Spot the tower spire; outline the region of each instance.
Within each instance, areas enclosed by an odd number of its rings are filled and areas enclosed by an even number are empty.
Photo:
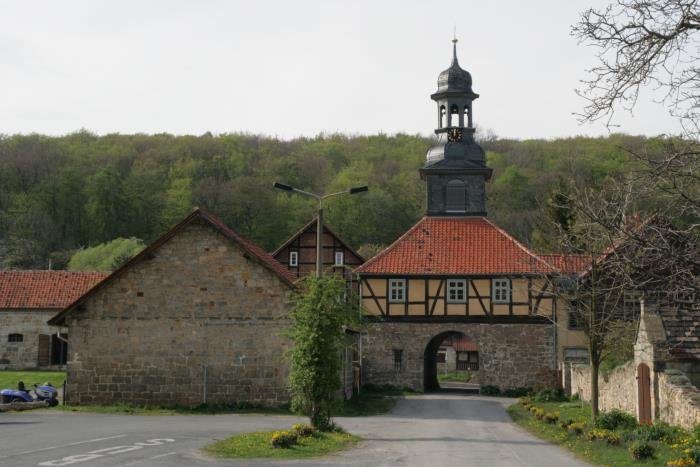
[[[456,26],[455,24],[454,31],[454,35],[452,40],[453,44],[453,56],[452,65],[458,64],[457,54],[456,51],[456,47],[458,40],[456,34]]]

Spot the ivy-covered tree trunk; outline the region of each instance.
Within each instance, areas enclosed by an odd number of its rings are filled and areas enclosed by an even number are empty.
[[[320,278],[308,277],[302,282],[302,290],[296,297],[294,307],[290,315],[292,322],[291,336],[294,342],[290,355],[291,362],[290,383],[292,394],[292,408],[307,415],[312,425],[320,430],[332,429],[332,407],[341,385],[341,372],[342,368],[341,353],[345,338],[344,326],[357,323],[357,313],[352,306],[353,301],[344,299],[346,292],[346,284],[342,277],[334,275]]]

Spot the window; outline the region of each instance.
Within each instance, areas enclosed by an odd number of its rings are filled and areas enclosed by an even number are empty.
[[[580,319],[578,311],[574,309],[569,309],[568,314],[568,328],[572,330],[576,330],[581,329]]]
[[[289,256],[289,266],[294,266],[294,267],[298,266],[298,252],[296,251],[290,251]]]
[[[401,349],[394,349],[393,351],[394,369],[397,373],[398,372],[402,371],[402,358],[403,350]]]
[[[493,291],[492,289],[492,298],[495,303],[506,303],[510,301],[510,297],[511,287],[509,279],[494,279],[492,282]]]
[[[438,352],[436,355],[436,363],[445,363],[446,361],[446,352],[444,351],[438,351]]]
[[[334,265],[337,266],[343,266],[344,262],[344,253],[341,251],[336,251],[335,254],[335,260]]]
[[[447,301],[450,303],[466,303],[466,280],[457,280],[447,279]]]
[[[23,336],[22,334],[14,333],[8,335],[8,342],[15,342],[13,343],[23,342]]]
[[[588,350],[585,348],[564,348],[564,362],[573,362],[588,363]]]
[[[405,279],[389,279],[389,302],[402,303],[405,301]]]
[[[446,212],[466,212],[466,185],[463,180],[455,179],[448,181],[446,189]]]

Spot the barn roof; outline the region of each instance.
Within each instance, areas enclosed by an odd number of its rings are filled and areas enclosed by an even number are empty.
[[[275,274],[289,287],[294,288],[295,277],[283,266],[268,253],[264,250],[238,234],[215,216],[198,207],[191,214],[152,243],[126,263],[88,291],[71,303],[57,315],[50,319],[48,323],[52,325],[63,325],[65,315],[82,303],[98,290],[110,283],[143,259],[148,257],[161,246],[176,235],[188,225],[198,220],[203,221],[214,228],[227,238],[237,244],[243,250],[246,257],[258,263]]]
[[[0,309],[62,309],[74,301],[98,282],[105,278],[107,274],[96,272],[75,272],[52,270],[33,270],[31,271],[0,271]]]
[[[355,270],[358,274],[367,275],[377,274],[416,275],[453,274],[467,275],[539,274],[557,271],[556,269],[486,218],[480,217],[424,217],[406,233],[377,255]]]

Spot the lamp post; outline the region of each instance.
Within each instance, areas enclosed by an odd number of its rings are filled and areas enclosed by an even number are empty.
[[[284,184],[277,182],[273,183],[274,188],[280,189],[286,191],[291,191],[300,193],[304,195],[312,197],[318,201],[318,209],[316,233],[316,277],[319,278],[322,276],[322,242],[323,220],[323,201],[328,198],[344,194],[356,194],[368,191],[368,187],[366,186],[354,187],[344,191],[323,195],[319,195],[312,193]]]

